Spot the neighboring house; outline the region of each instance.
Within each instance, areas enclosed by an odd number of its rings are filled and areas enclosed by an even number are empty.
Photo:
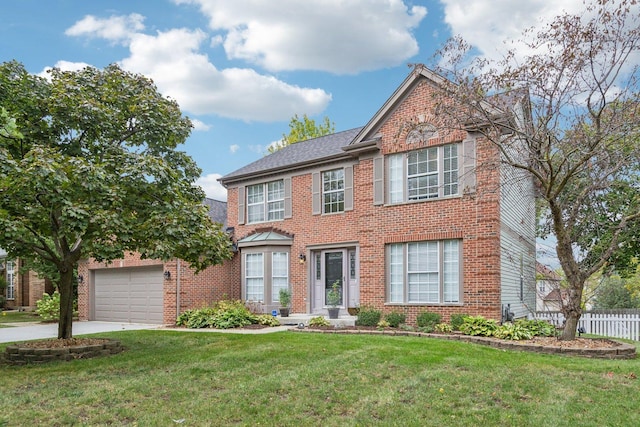
[[[53,291],[53,284],[48,280],[42,279],[34,271],[19,272],[22,262],[18,259],[10,259],[5,251],[0,248],[0,276],[5,280],[6,286],[4,290],[4,307],[18,309],[36,309],[36,301],[40,300],[45,293],[51,294]]]
[[[189,308],[197,308],[225,298],[239,298],[239,289],[236,283],[237,270],[231,260],[220,266],[211,267],[196,276],[184,261],[175,259],[166,262],[150,259],[142,260],[137,254],[133,253],[111,263],[99,263],[92,260],[83,260],[78,266],[78,299],[79,319],[84,320],[92,320],[170,324],[175,323],[177,314]],[[227,218],[227,203],[205,198],[204,203],[209,209],[209,215],[214,222],[219,222],[225,226]]]
[[[351,308],[374,307],[386,312],[404,312],[410,324],[421,311],[438,312],[446,322],[456,312],[501,320],[506,308],[520,318],[535,310],[535,210],[532,180],[525,174],[500,165],[500,150],[473,128],[453,132],[445,129],[434,110],[433,95],[445,80],[424,67],[417,66],[365,126],[293,144],[220,178],[228,193],[227,229],[238,250],[233,259],[194,276],[185,263],[142,260],[134,255],[110,264],[83,263],[78,271],[85,279],[79,288],[80,319],[147,321],[173,323],[177,312],[226,297],[244,299],[267,313],[278,307],[278,290],[287,287],[292,291],[292,313],[327,314],[327,292],[336,281],[341,286],[341,315]]]
[[[561,277],[555,272],[543,264],[536,263],[536,284],[537,288],[536,297],[536,311],[560,311],[563,301],[567,299],[566,291],[560,289]]]

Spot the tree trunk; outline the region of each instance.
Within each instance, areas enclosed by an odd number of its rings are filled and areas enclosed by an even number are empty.
[[[565,303],[563,300],[562,311],[565,318],[565,323],[562,335],[559,339],[564,340],[575,340],[578,322],[582,314],[582,294],[584,282],[575,281],[575,277],[574,280],[569,280],[569,288],[567,289],[568,299]]]
[[[562,340],[573,340],[575,339],[577,327],[580,315],[575,313],[571,313],[567,316],[565,316],[565,322],[563,332],[560,338]]]
[[[58,339],[65,339],[72,338],[73,303],[73,268],[67,268],[60,272],[60,281],[58,286],[60,295],[60,316],[58,326]]]

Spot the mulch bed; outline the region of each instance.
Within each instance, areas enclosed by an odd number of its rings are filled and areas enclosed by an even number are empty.
[[[446,334],[438,333],[428,333],[405,331],[400,329],[390,328],[379,329],[375,327],[367,327],[357,326],[353,327],[313,326],[304,329],[311,332],[328,333],[347,333],[377,334],[403,336],[419,336],[469,342],[504,349],[550,354],[559,354],[594,358],[617,359],[631,359],[636,357],[636,349],[633,345],[606,338],[584,338],[578,337],[570,341],[563,341],[555,337],[535,337],[530,340],[513,341],[486,337],[467,336],[459,333]],[[298,328],[291,330],[303,331]]]

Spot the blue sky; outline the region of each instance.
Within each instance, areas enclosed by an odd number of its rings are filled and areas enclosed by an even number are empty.
[[[18,60],[33,74],[40,74],[50,67],[72,70],[88,65],[101,68],[111,63],[152,78],[162,93],[177,100],[183,112],[197,125],[182,149],[194,158],[202,170],[200,183],[209,197],[226,201],[226,191],[217,183],[218,178],[263,156],[268,145],[281,138],[294,114],[306,114],[317,121],[328,115],[338,131],[364,125],[409,73],[408,63],[429,63],[435,52],[450,35],[460,35],[472,43],[479,55],[495,57],[504,52],[502,41],[516,39],[525,28],[538,25],[563,10],[576,12],[581,6],[580,0],[443,0],[437,1],[413,0],[102,0],[19,0],[3,2],[0,18],[0,61]]]

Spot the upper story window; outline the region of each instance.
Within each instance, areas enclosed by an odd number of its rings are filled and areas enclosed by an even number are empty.
[[[344,169],[335,169],[333,170],[322,172],[323,188],[323,213],[329,213],[344,212],[345,186]]]
[[[239,186],[237,190],[238,192],[238,224],[265,222],[266,221],[279,221],[292,217],[291,192],[291,177],[288,176],[281,179],[262,183],[245,186]]]
[[[411,201],[458,195],[458,144],[450,144],[442,146],[425,148],[404,153],[395,154],[388,156],[388,169],[389,173],[388,192],[388,203],[399,203]]]
[[[354,199],[353,192],[353,166],[349,165],[343,167],[316,172],[312,172],[312,211],[314,215],[338,213],[353,210]]]
[[[247,217],[249,223],[268,221],[275,221],[284,219],[284,204],[285,196],[283,180],[269,182],[253,185],[247,187]]]

